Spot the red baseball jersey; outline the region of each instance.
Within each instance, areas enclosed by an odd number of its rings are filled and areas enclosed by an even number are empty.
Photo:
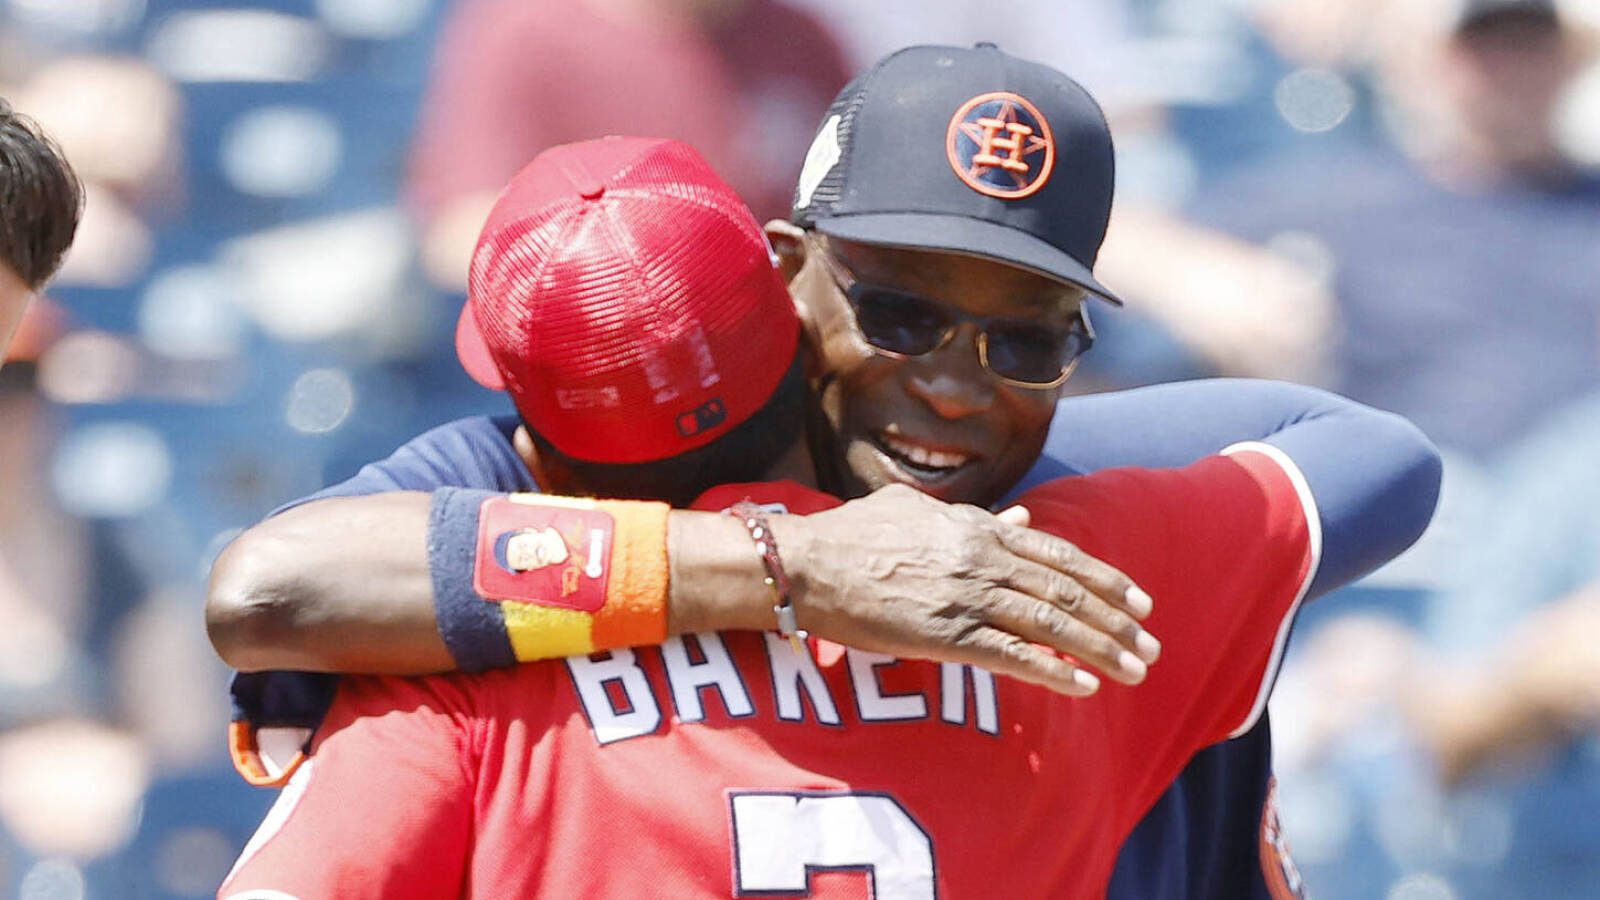
[[[1179,470],[1115,470],[1054,482],[1025,495],[1036,524],[1121,567],[1157,599],[1148,627],[1164,639],[1164,654],[1140,687],[1106,683],[1093,698],[1071,699],[967,666],[893,658],[815,641],[805,656],[772,633],[712,633],[671,638],[663,646],[610,652],[470,676],[346,678],[309,762],[297,773],[220,892],[231,898],[418,897],[912,897],[1101,897],[1122,839],[1195,751],[1242,730],[1258,715],[1294,610],[1314,574],[1319,530],[1310,494],[1292,463],[1271,447],[1249,445]],[[760,494],[754,497],[807,512],[812,501],[788,488]]]

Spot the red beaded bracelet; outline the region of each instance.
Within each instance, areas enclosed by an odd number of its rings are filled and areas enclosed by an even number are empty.
[[[795,609],[790,598],[790,584],[782,565],[777,546],[763,508],[747,499],[734,505],[727,511],[743,521],[753,540],[767,574],[763,582],[774,591],[777,602],[772,609],[776,615],[779,634],[787,638],[797,653],[804,653],[808,633],[798,627]]]

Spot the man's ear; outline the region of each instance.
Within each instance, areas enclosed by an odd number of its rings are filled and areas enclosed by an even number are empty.
[[[775,219],[768,222],[764,228],[767,237],[778,258],[780,272],[786,282],[793,282],[805,265],[808,247],[804,239],[804,230],[784,219]]]
[[[816,311],[809,299],[804,280],[800,277],[808,259],[809,248],[803,229],[784,219],[775,219],[766,223],[765,230],[770,243],[778,257],[780,271],[786,281],[791,299],[801,326],[801,348],[808,377],[815,378],[821,375],[823,368],[819,347],[821,346]]]

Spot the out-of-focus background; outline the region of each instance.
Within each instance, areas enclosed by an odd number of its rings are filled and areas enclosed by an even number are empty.
[[[510,408],[460,373],[449,344],[470,241],[495,189],[540,148],[617,131],[679,137],[695,143],[765,217],[781,216],[820,112],[848,76],[902,43],[989,41],[1075,74],[1105,103],[1118,143],[1118,208],[1099,272],[1130,304],[1096,311],[1103,339],[1071,386],[1085,392],[1207,374],[1261,375],[1324,385],[1413,418],[1447,450],[1446,498],[1420,547],[1370,580],[1307,609],[1273,706],[1284,827],[1313,897],[1402,900],[1595,896],[1600,884],[1600,150],[1599,1],[1307,0],[258,0],[0,0],[0,92],[56,136],[88,185],[87,215],[68,263],[0,373],[0,896],[42,900],[209,897],[273,797],[234,778],[224,747],[226,673],[205,642],[200,611],[208,562],[228,538],[284,501],[345,477],[426,427],[465,414]]]

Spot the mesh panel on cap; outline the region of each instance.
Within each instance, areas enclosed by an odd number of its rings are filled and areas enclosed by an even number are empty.
[[[469,279],[478,323],[520,412],[530,425],[566,455],[597,462],[639,462],[671,456],[705,444],[744,421],[765,403],[787,370],[799,326],[780,275],[773,269],[759,224],[726,185],[686,145],[664,142],[605,177],[606,189],[597,199],[558,198],[523,217],[497,215],[500,230],[484,234]]]
[[[842,198],[853,151],[852,134],[856,118],[865,101],[868,87],[882,68],[881,64],[856,77],[838,95],[821,120],[824,125],[836,115],[840,117],[837,134],[840,151],[840,158],[829,170],[817,185],[807,205],[801,207],[798,185],[795,191],[791,218],[794,223],[803,227],[811,227],[817,216],[829,214]]]

